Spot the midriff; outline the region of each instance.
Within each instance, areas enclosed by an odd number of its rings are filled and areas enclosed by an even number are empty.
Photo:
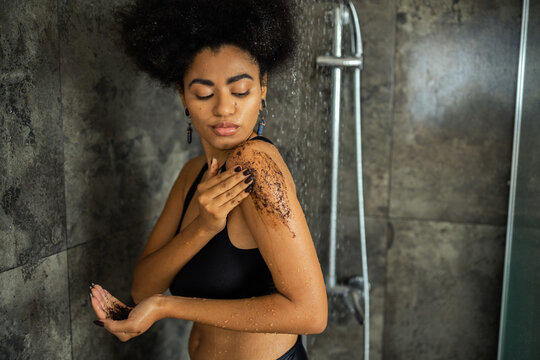
[[[254,359],[265,360],[275,360],[288,351],[296,342],[298,335],[294,334],[272,333],[260,333],[237,331],[194,322],[189,338],[188,349],[191,360],[228,360],[232,359],[241,360],[250,360]]]

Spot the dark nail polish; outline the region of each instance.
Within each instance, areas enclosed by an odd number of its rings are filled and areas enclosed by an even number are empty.
[[[235,172],[240,172],[241,170],[241,166],[236,166],[234,169]]]
[[[244,182],[247,184],[251,182],[253,180],[253,176],[251,174]]]
[[[90,294],[90,298],[93,298],[93,294],[90,292],[89,296]]]
[[[245,174],[246,176],[251,174],[251,171],[248,169],[247,169],[243,172],[244,176]]]
[[[94,320],[94,324],[95,324],[101,327],[104,327],[104,323],[103,322],[98,320]]]
[[[93,285],[89,286],[90,290],[94,289],[93,288]]]
[[[253,184],[249,185],[246,189],[245,192],[249,193],[252,192],[253,188]]]

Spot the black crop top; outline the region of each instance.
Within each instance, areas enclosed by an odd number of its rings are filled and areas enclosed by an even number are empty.
[[[178,296],[219,299],[235,299],[266,295],[277,292],[269,270],[258,248],[248,249],[241,249],[234,246],[230,241],[227,230],[227,225],[223,230],[216,235],[193,257],[185,265],[176,275],[170,286],[170,291],[172,295]],[[176,234],[178,233],[188,206],[204,173],[209,166],[205,164],[189,190],[184,203],[183,211]],[[249,140],[260,140],[272,143],[271,141],[261,136],[257,136]]]

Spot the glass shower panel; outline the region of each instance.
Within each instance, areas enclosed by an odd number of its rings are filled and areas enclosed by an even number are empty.
[[[514,216],[509,221],[508,227],[512,232],[511,241],[507,246],[510,255],[507,259],[507,270],[505,275],[506,299],[503,303],[499,359],[507,360],[540,359],[540,192],[540,1],[533,0],[530,4],[529,12],[523,87],[523,98],[519,147],[516,178]]]

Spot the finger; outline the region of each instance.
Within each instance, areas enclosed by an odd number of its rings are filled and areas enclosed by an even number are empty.
[[[90,290],[93,297],[97,302],[104,313],[105,312],[107,315],[109,312],[109,308],[101,292],[95,286]]]
[[[107,313],[104,310],[98,299],[94,296],[92,296],[91,299],[91,304],[98,319],[104,319],[107,317]]]
[[[217,175],[219,169],[218,164],[218,163],[217,159],[213,158],[212,158],[210,167],[209,172],[209,178],[213,177]]]
[[[105,291],[100,285],[96,284],[94,286],[92,290],[94,295],[100,300],[103,305],[106,312],[108,312],[114,308],[114,303],[106,296]]]
[[[242,171],[242,167],[238,165],[238,166],[229,169],[210,178],[200,183],[198,188],[199,192],[204,191],[229,178],[241,172]]]
[[[251,183],[246,190],[242,191],[235,197],[228,201],[224,204],[221,207],[222,210],[227,212],[228,213],[234,209],[237,206],[246,198],[250,195],[253,189],[253,187]]]
[[[248,179],[253,179],[253,177],[247,168],[244,172],[240,172],[228,178],[217,184],[211,188],[206,190],[206,195],[210,199],[214,199],[217,201],[222,195],[226,197],[218,201],[219,206],[226,201],[235,196],[239,191],[233,190],[236,187],[240,185],[244,190],[249,182]],[[248,183],[245,183],[246,180]],[[234,191],[228,192],[232,190]]]
[[[218,207],[223,205],[243,192],[250,186],[252,185],[254,181],[253,176],[250,175],[244,179],[228,189],[214,199],[214,200]]]

